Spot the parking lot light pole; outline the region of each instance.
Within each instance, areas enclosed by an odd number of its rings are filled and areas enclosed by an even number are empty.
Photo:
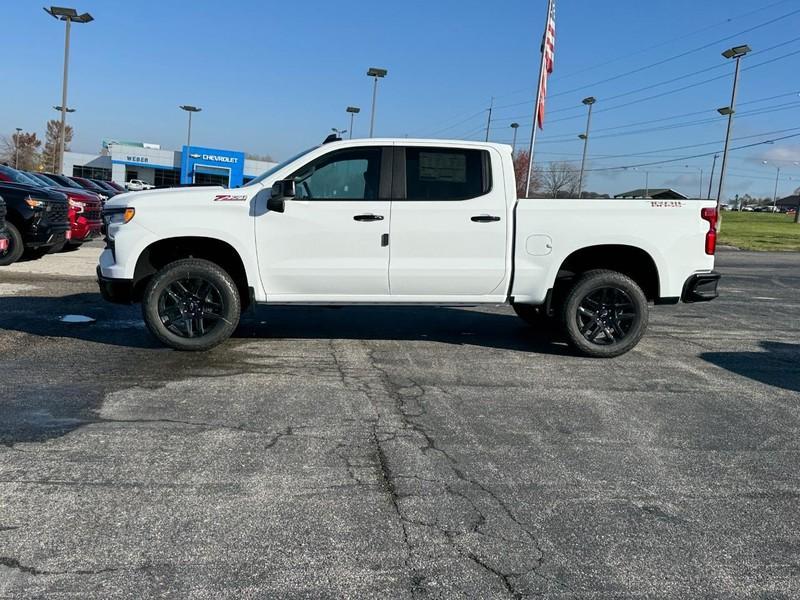
[[[189,116],[188,122],[187,143],[187,152],[190,148],[191,144],[191,135],[192,117],[192,113],[200,112],[203,109],[201,108],[190,105],[180,105],[179,108],[187,112]]]
[[[585,164],[587,153],[590,127],[591,123],[592,107],[596,100],[594,97],[588,97],[582,100],[582,103],[588,107],[588,112],[585,133],[580,135],[579,138],[583,139],[584,143],[583,153],[580,171],[578,187],[578,197],[581,198],[582,194],[583,181],[585,170]]]
[[[727,167],[728,153],[733,121],[740,69],[740,59],[752,50],[748,45],[741,45],[728,49],[721,54],[727,59],[735,59],[735,68],[731,99],[729,106],[718,109],[719,114],[728,116],[728,121],[721,165],[717,198],[717,206],[719,210],[724,188],[724,183]]]
[[[77,109],[68,108],[64,108],[61,106],[53,106],[53,109],[60,113],[64,112],[69,113],[74,113]],[[58,173],[57,169],[58,153],[58,148],[56,148],[56,152],[54,152],[53,157],[53,161],[52,168],[54,173]],[[65,126],[64,131],[65,133]]]
[[[352,139],[353,135],[354,123],[354,119],[355,115],[359,113],[361,109],[359,107],[351,106],[346,107],[346,112],[350,114],[350,121],[349,138]]]
[[[367,70],[367,75],[374,78],[373,94],[372,103],[371,116],[369,137],[373,138],[376,107],[376,102],[378,82],[379,78],[384,78],[388,72],[386,69],[372,67]]]
[[[15,168],[19,170],[19,143],[20,133],[23,129],[18,127],[14,129],[16,130],[15,142]]]
[[[52,7],[43,9],[57,20],[65,21],[66,25],[65,40],[64,65],[63,70],[61,116],[58,150],[58,173],[63,169],[63,159],[65,144],[65,136],[67,97],[68,72],[71,22],[86,23],[93,21],[95,19],[88,13],[78,14],[77,10],[72,8],[50,6]]]
[[[516,122],[514,122],[510,124],[510,126],[513,130],[512,152],[512,156],[514,156],[516,152],[516,148],[517,132],[520,125]]]

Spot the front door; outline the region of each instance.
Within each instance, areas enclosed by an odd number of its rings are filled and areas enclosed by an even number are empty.
[[[502,284],[506,281],[507,261],[508,211],[499,154],[483,149],[432,147],[399,147],[395,157],[403,168],[395,170],[401,180],[400,197],[392,206],[390,273],[390,288],[393,296],[483,296],[500,293]]]
[[[257,242],[261,275],[268,301],[357,301],[359,297],[388,295],[388,276],[389,256],[388,239],[391,203],[389,197],[391,168],[382,168],[382,163],[390,164],[392,150],[374,146],[333,151],[313,160],[294,173],[296,197],[285,202],[285,213],[268,211],[257,218]]]

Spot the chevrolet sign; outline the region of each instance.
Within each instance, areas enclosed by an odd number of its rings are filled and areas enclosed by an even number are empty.
[[[233,164],[238,163],[239,159],[238,157],[232,157],[216,155],[208,154],[189,154],[190,158],[195,159],[199,159],[216,162],[226,163]]]

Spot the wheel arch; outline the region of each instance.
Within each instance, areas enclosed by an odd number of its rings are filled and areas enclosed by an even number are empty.
[[[243,310],[251,303],[252,294],[245,265],[240,252],[230,243],[221,239],[201,236],[181,236],[161,239],[151,243],[142,250],[137,259],[133,279],[133,293],[134,301],[140,302],[145,288],[154,274],[169,263],[186,258],[196,258],[210,261],[225,269],[236,283]]]
[[[565,258],[559,267],[555,278],[554,287],[569,281],[584,272],[596,269],[606,269],[623,273],[635,281],[642,289],[647,299],[653,301],[659,300],[660,282],[658,267],[650,253],[640,247],[623,244],[600,244],[581,248],[574,251]]]

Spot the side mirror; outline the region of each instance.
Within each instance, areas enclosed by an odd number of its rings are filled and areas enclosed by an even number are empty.
[[[295,197],[295,182],[292,178],[275,182],[272,187],[270,197],[267,202],[267,207],[270,211],[279,212],[285,212],[285,199]]]

